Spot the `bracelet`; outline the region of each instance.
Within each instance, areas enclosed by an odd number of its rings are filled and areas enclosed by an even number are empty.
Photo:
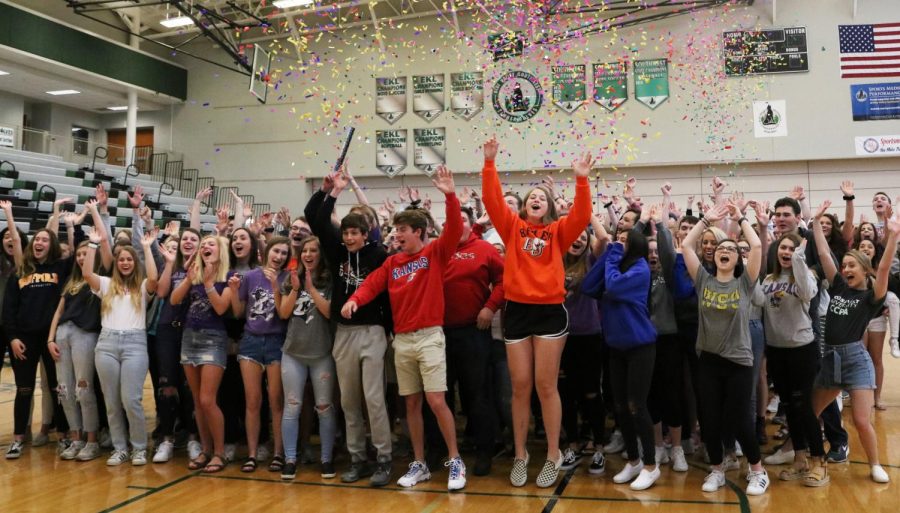
[[[843,198],[843,200],[847,201],[851,201],[855,200],[855,195],[844,195]]]
[[[747,218],[742,216],[738,221],[738,226],[741,226],[743,222],[748,221],[748,219]]]
[[[215,286],[213,286],[205,288],[205,292],[208,294],[212,291],[216,291]]]
[[[88,245],[88,247],[95,250],[99,248],[99,244],[97,243],[89,242]]]
[[[701,220],[705,225],[707,227],[711,227],[711,223],[704,217],[702,217]]]
[[[48,340],[47,343],[48,345],[52,343],[54,343],[57,341],[53,340]]]

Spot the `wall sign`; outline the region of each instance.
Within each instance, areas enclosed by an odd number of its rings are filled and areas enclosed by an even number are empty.
[[[376,131],[376,165],[377,169],[392,178],[403,170],[407,165],[408,152],[407,149],[407,130],[396,130]]]
[[[786,100],[775,100],[771,101],[753,101],[754,134],[756,138],[783,137],[788,135],[787,130]]]
[[[900,156],[900,135],[889,135],[887,136],[863,136],[855,138],[855,148],[857,156]]]
[[[446,163],[446,133],[445,128],[425,128],[421,129],[414,129],[414,166],[429,176],[433,175],[439,165]]]
[[[596,63],[593,68],[594,78],[594,101],[598,103],[610,112],[614,111],[628,99],[627,77],[627,62],[613,62],[611,63]]]
[[[568,113],[572,113],[580,107],[586,102],[586,69],[585,65],[552,66],[553,82],[552,96],[554,104],[562,110]]]
[[[870,84],[850,85],[853,121],[862,121],[900,119],[900,83],[878,83]]]
[[[636,99],[650,108],[654,109],[667,100],[669,96],[669,89],[667,59],[655,59],[653,60],[641,60],[635,61],[633,73],[634,74],[635,94]]]
[[[483,110],[484,96],[483,72],[464,72],[451,74],[451,108],[452,112],[466,120],[469,120]]]
[[[406,113],[407,107],[407,77],[399,77],[395,78],[376,78],[376,114],[392,124],[398,120]]]
[[[519,123],[532,119],[538,112],[543,102],[543,91],[539,81],[534,75],[521,71],[515,71],[504,74],[493,85],[492,103],[496,112],[502,119],[514,123]]]
[[[0,147],[8,147],[15,148],[15,136],[16,132],[15,128],[9,127],[0,126]]]
[[[729,31],[723,33],[724,41],[725,70],[726,76],[742,76],[758,74],[809,72],[806,32],[806,27],[790,27],[781,29]]]
[[[441,114],[444,109],[444,74],[435,74],[431,75],[413,76],[413,112],[426,121],[430,122]]]

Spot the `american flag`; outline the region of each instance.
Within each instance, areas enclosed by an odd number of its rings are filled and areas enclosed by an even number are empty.
[[[900,75],[900,23],[884,23],[867,25],[839,25],[841,71],[841,78],[895,77]]]

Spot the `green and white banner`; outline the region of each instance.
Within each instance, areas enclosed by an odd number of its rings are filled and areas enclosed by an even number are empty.
[[[652,60],[641,60],[635,61],[633,73],[634,74],[635,94],[636,99],[650,108],[655,109],[669,98],[668,65],[667,59],[656,59]]]
[[[436,74],[432,75],[413,76],[413,112],[417,115],[429,122],[439,116],[444,110],[444,91],[445,87],[443,74]]]
[[[376,114],[391,124],[400,119],[407,111],[407,77],[398,77],[396,78],[376,78]]]
[[[407,148],[407,130],[398,130],[376,131],[376,165],[377,169],[392,178],[407,166],[408,153]]]
[[[586,69],[585,65],[567,65],[563,66],[552,66],[553,87],[552,91],[554,104],[562,110],[568,113],[572,113],[586,102],[586,81],[585,79]]]
[[[607,110],[611,112],[616,110],[620,106],[627,101],[628,97],[627,78],[627,62],[612,62],[610,63],[595,63],[593,66],[594,88],[594,101],[598,103]]]
[[[482,72],[451,73],[451,109],[454,114],[466,120],[470,120],[483,109],[484,99],[484,84]]]
[[[414,166],[429,176],[433,175],[439,165],[446,163],[446,133],[445,128],[425,128],[421,129],[414,129]]]

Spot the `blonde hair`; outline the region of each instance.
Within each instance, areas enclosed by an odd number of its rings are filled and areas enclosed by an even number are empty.
[[[65,284],[62,291],[63,295],[69,295],[73,296],[78,294],[81,289],[86,285],[86,281],[84,280],[81,266],[76,261],[73,265],[73,269],[69,276],[69,278]],[[73,253],[73,255],[77,254],[78,250],[87,247],[88,241],[81,241]]]
[[[873,279],[875,276],[875,271],[872,265],[871,260],[867,255],[856,249],[850,249],[844,256],[842,260],[851,257],[856,260],[858,264],[862,267],[866,275],[866,282],[869,287],[874,287]],[[843,260],[841,263],[841,267],[843,267]]]
[[[205,264],[200,253],[204,242],[209,239],[213,239],[216,241],[219,253],[219,259],[216,265],[216,269],[215,282],[225,282],[227,278],[227,274],[230,268],[229,247],[228,239],[215,235],[207,235],[201,239],[193,265],[195,276],[192,282],[195,285],[202,284],[203,280]]]
[[[106,315],[110,310],[112,306],[112,301],[115,296],[130,294],[132,304],[136,312],[140,311],[142,304],[142,300],[141,287],[144,280],[144,271],[142,267],[136,251],[133,247],[124,245],[117,248],[114,253],[115,259],[109,288],[106,294],[101,297],[101,315]],[[134,263],[134,270],[129,276],[123,277],[120,272],[117,263],[118,259],[122,252],[127,252],[132,256]]]

